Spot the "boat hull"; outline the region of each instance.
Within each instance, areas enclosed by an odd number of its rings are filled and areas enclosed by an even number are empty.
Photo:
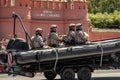
[[[76,59],[80,58],[79,59],[83,57],[97,56],[100,55],[98,56],[104,55],[108,55],[113,53],[120,52],[120,41],[118,40],[114,40],[111,42],[110,42],[106,40],[107,41],[102,41],[101,44],[99,40],[99,43],[95,42],[93,42],[93,44],[86,45],[74,46],[67,47],[61,48],[53,48],[41,50],[34,50],[22,52],[17,52],[15,56],[16,56],[16,59],[17,63],[22,64],[34,63],[39,62],[48,62],[56,60],[60,61],[65,60],[72,59]]]

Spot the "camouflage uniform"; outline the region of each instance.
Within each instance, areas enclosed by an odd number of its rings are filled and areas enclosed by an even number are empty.
[[[33,49],[36,49],[43,48],[43,44],[44,44],[42,36],[38,35],[36,35],[31,38],[33,46]],[[41,32],[43,30],[41,28],[37,28],[36,31],[36,32],[39,31]]]
[[[75,24],[70,24],[69,27],[69,31],[66,37],[65,41],[66,45],[75,45],[75,30],[71,29],[74,28],[75,28]]]
[[[83,32],[82,29],[82,24],[78,23],[80,24],[76,24],[76,30],[77,28],[76,32],[76,36],[75,40],[76,44],[79,44],[77,45],[81,44],[85,44],[87,41],[87,35],[86,34],[88,33]]]
[[[48,36],[48,45],[51,47],[59,47],[59,45],[62,40],[62,38],[54,31],[50,32],[50,34]],[[51,25],[51,30],[58,27],[57,26],[57,25]]]

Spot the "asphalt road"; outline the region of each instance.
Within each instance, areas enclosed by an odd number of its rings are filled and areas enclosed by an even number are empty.
[[[98,71],[94,71],[96,72],[92,73],[92,80],[120,80],[120,70],[100,70]],[[48,80],[44,78],[43,74],[39,73],[33,78],[29,78],[21,76],[11,77],[13,76],[8,76],[5,74],[1,74],[0,76],[0,80]],[[55,80],[60,80],[60,79],[59,75],[58,75]],[[78,80],[77,77],[76,80]]]

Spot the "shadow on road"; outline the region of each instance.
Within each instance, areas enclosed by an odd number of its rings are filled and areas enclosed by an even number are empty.
[[[120,77],[96,77],[98,78],[95,77],[90,80],[120,80]],[[57,80],[62,80],[60,79],[54,79]],[[48,80],[46,79],[41,79],[44,80]],[[76,80],[78,80],[77,78]]]

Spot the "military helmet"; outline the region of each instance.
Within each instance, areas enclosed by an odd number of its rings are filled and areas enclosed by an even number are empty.
[[[39,32],[37,31],[41,32],[44,30],[42,28],[38,28],[34,31]]]
[[[50,27],[51,29],[59,27],[56,25],[51,25]]]
[[[80,23],[76,24],[76,27],[82,27],[82,25],[83,24]]]
[[[75,27],[75,23],[74,25],[73,23],[69,25],[69,28]]]

